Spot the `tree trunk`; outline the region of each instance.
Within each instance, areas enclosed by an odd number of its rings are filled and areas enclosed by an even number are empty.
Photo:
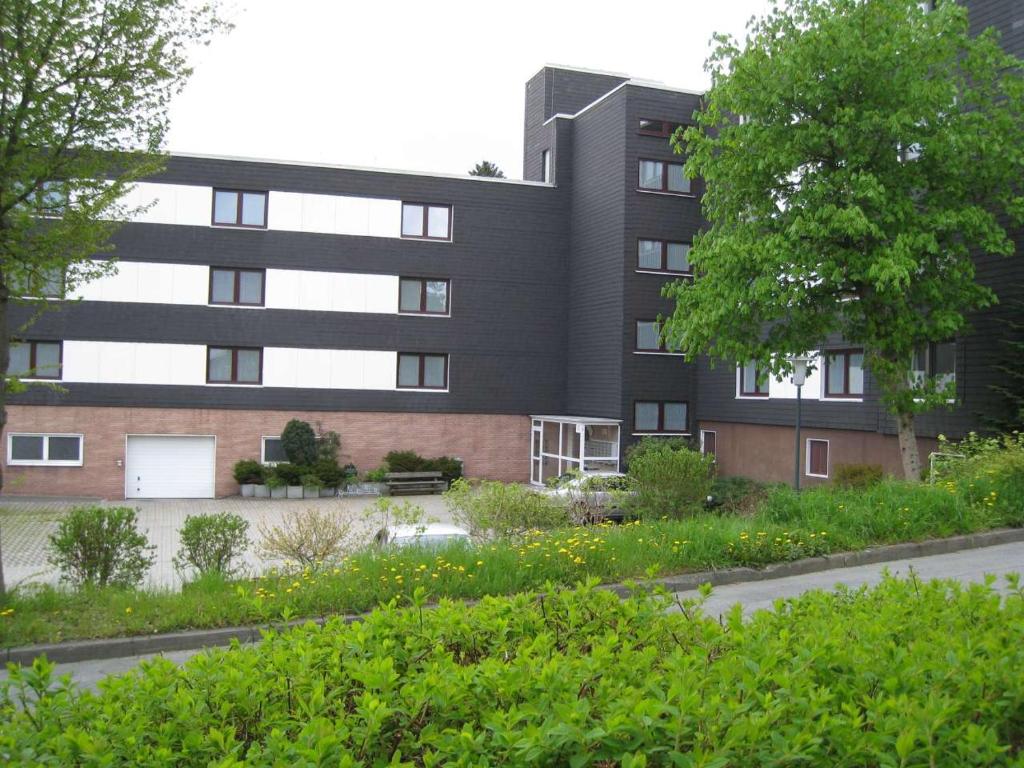
[[[7,416],[6,412],[7,374],[9,363],[9,338],[7,310],[8,306],[8,289],[1,273],[0,276],[0,440],[4,438]],[[2,538],[2,528],[0,528],[0,597],[6,593],[3,565]],[[0,462],[0,494],[3,489],[3,469],[2,462]]]
[[[914,482],[921,480],[921,467],[915,429],[913,413],[897,413],[898,437],[902,464],[905,479]]]

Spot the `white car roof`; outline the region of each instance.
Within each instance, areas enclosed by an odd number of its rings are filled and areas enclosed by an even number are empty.
[[[391,538],[414,538],[422,536],[461,536],[468,537],[469,533],[460,527],[448,524],[441,524],[433,523],[421,525],[402,525],[390,526],[386,529]]]

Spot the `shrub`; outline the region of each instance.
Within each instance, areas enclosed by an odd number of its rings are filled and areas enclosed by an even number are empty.
[[[452,457],[444,456],[434,458],[425,460],[421,471],[438,471],[442,473],[442,476],[449,484],[455,480],[463,477],[463,464],[461,460]]]
[[[316,461],[318,453],[315,433],[309,423],[296,419],[292,419],[286,425],[281,434],[281,444],[290,463],[304,466],[312,464]]]
[[[669,444],[646,446],[630,459],[628,474],[634,480],[635,494],[627,498],[627,503],[642,515],[658,517],[665,516],[676,517],[691,514],[701,509],[711,489],[713,466],[713,459],[688,448],[682,448]]]
[[[391,451],[385,457],[384,463],[390,472],[414,472],[425,471],[424,466],[426,460],[414,451],[408,450],[403,451]]]
[[[1002,598],[992,586],[886,578],[876,588],[807,593],[775,611],[758,611],[744,621],[738,609],[719,620],[705,615],[695,600],[670,613],[672,598],[638,593],[625,600],[593,587],[485,599],[473,607],[450,601],[422,611],[423,593],[413,595],[413,610],[387,605],[353,625],[335,619],[267,636],[253,647],[210,650],[179,665],[159,656],[124,676],[109,678],[96,693],[57,683],[53,665],[40,657],[31,668],[12,667],[1,689],[0,751],[10,760],[41,765],[82,764],[90,753],[113,765],[398,765],[603,766],[902,766],[1020,766],[1024,677],[1020,672],[1024,598],[1018,589]]]
[[[319,479],[320,483],[325,487],[334,488],[342,484],[345,476],[344,470],[334,461],[329,459],[320,458],[313,467],[314,472]]]
[[[475,490],[465,479],[461,478],[454,482],[444,496],[447,507],[458,524],[466,528],[474,536],[479,538],[491,533],[501,538],[516,536],[535,529],[547,529],[568,524],[568,515],[564,506],[545,494],[539,493],[519,484],[484,481]]]
[[[354,542],[351,523],[338,512],[331,510],[319,510],[314,508],[305,511],[291,510],[285,512],[279,524],[273,524],[268,521],[260,522],[259,529],[261,535],[260,552],[269,557],[298,562],[304,566],[311,567],[337,560]]]
[[[249,546],[248,531],[249,523],[237,514],[225,513],[188,515],[180,531],[181,545],[173,561],[179,572],[191,567],[200,576],[210,573],[217,573],[228,577],[236,572],[234,561],[242,557]]]
[[[854,488],[871,486],[881,482],[884,476],[884,471],[881,465],[873,464],[835,464],[834,469],[834,475],[833,484],[841,487]]]
[[[768,489],[766,484],[743,477],[716,477],[712,484],[710,494],[714,499],[720,511],[738,514],[751,514],[755,512],[766,496]]]
[[[156,559],[152,552],[156,546],[149,545],[146,536],[138,530],[136,510],[126,507],[106,507],[93,506],[73,508],[59,523],[57,532],[49,537],[51,551],[49,562],[60,569],[62,580],[78,585],[103,586],[109,585],[128,586],[139,583]]]
[[[300,477],[300,484],[305,488],[317,488],[321,487],[321,480],[318,475],[310,472],[307,472]]]
[[[334,431],[325,431],[320,434],[316,441],[317,451],[317,463],[322,462],[329,462],[336,465],[341,445],[340,435]]]
[[[402,525],[420,525],[425,523],[425,510],[420,506],[408,501],[397,502],[387,497],[381,497],[376,500],[375,504],[367,508],[364,514],[365,519],[376,522],[379,528]]]
[[[373,482],[380,483],[385,481],[386,477],[390,470],[387,466],[381,466],[367,472],[365,478],[367,482]]]
[[[272,471],[272,475],[278,478],[283,485],[294,486],[301,485],[301,478],[308,472],[307,468],[287,462],[282,462],[273,467]]]
[[[266,469],[263,465],[254,460],[240,460],[234,464],[233,473],[234,479],[240,484],[260,484],[264,482]]]
[[[626,467],[636,458],[641,458],[651,451],[660,452],[666,449],[677,450],[691,450],[695,448],[693,439],[682,437],[661,437],[645,436],[625,450]]]

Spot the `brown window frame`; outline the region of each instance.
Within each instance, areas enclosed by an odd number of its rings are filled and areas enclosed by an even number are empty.
[[[639,352],[658,353],[669,353],[662,335],[661,330],[662,322],[656,319],[639,319],[635,321],[636,323],[634,341],[635,351]],[[643,348],[639,347],[639,325],[642,323],[648,324],[650,323],[657,324],[659,328],[659,348]]]
[[[653,118],[640,117],[638,120],[638,129],[637,131],[638,135],[665,138],[670,138],[679,128],[683,127],[684,123],[676,123],[668,120]],[[661,123],[661,129],[657,131],[642,128],[642,124],[644,121]]]
[[[443,316],[449,316],[451,304],[451,279],[440,278],[405,276],[400,276],[399,281],[399,290],[398,305],[400,314]],[[445,309],[439,312],[426,309],[427,303],[426,299],[427,293],[426,284],[430,282],[442,282],[446,284],[445,299]],[[420,300],[419,309],[415,310],[401,309],[401,290],[403,281],[420,281]]]
[[[266,269],[255,269],[211,266],[209,272],[209,282],[208,301],[209,305],[224,306],[263,307],[265,303]],[[259,303],[244,302],[240,301],[240,277],[242,272],[259,273],[261,277],[261,288],[260,299]],[[234,281],[233,292],[234,300],[230,302],[215,301],[213,297],[214,271],[234,272]]]
[[[850,391],[850,357],[855,354],[864,354],[863,348],[845,348],[843,349],[831,349],[823,350],[823,355],[825,359],[824,382],[824,397],[829,398],[863,398],[863,391],[856,393]],[[829,388],[831,363],[831,357],[843,356],[843,392],[831,392]],[[863,361],[862,363],[862,377],[863,375]]]
[[[762,371],[755,365],[755,379],[752,390],[747,390],[746,372],[747,364],[741,364],[739,368],[740,372],[740,396],[745,397],[763,397],[767,398],[769,395],[768,387],[769,383],[766,377],[762,382],[758,374]],[[763,392],[761,389],[762,385],[764,388]]]
[[[212,193],[211,206],[211,226],[218,227],[232,227],[248,229],[267,229],[269,205],[269,191],[260,190],[225,188],[214,188]],[[244,194],[260,195],[264,196],[263,223],[258,225],[242,223],[243,199]],[[236,211],[235,222],[231,223],[216,221],[216,199],[217,193],[232,193],[236,195]]]
[[[806,443],[806,461],[804,469],[804,474],[809,477],[825,478],[829,478],[829,471],[830,449],[829,440],[818,438],[807,438]],[[817,473],[813,472],[813,455],[812,444],[824,444],[824,449],[825,453],[824,458],[825,468],[824,473]]]
[[[692,248],[692,243],[680,241],[661,240],[657,238],[639,237],[637,240],[637,270],[693,277],[692,264],[690,269],[686,271],[668,269],[668,249],[669,245],[684,245]],[[661,247],[661,252],[660,267],[657,268],[647,267],[640,264],[640,243],[647,242],[659,243]]]
[[[440,242],[452,242],[453,222],[453,205],[420,201],[402,200],[400,208],[400,235],[402,239],[425,240]],[[448,212],[448,224],[446,236],[438,237],[428,235],[429,229],[429,208],[446,208]],[[422,208],[421,235],[409,235],[404,233],[402,224],[404,223],[404,210],[405,206],[418,206]]]
[[[262,385],[262,379],[264,355],[264,349],[259,347],[207,345],[206,383],[211,384],[240,385],[248,385],[253,386]],[[210,375],[210,351],[215,350],[228,350],[232,351],[231,366],[231,380],[211,380]],[[238,351],[257,351],[259,355],[259,375],[257,381],[238,381]]]
[[[682,191],[672,190],[668,188],[669,175],[667,171],[668,166],[675,166],[684,167],[686,163],[677,163],[656,158],[644,157],[640,157],[638,160],[637,190],[643,192],[651,192],[688,197],[693,197],[692,186],[692,181],[690,185],[690,191]],[[661,188],[647,187],[640,186],[640,175],[639,177],[640,165],[642,162],[649,162],[660,163],[665,167],[661,175],[662,179]]]
[[[681,435],[691,434],[689,426],[689,422],[690,413],[688,401],[666,401],[634,400],[633,417],[633,433],[654,434]],[[684,405],[686,410],[686,424],[683,430],[669,430],[665,429],[665,405]],[[637,425],[636,410],[639,404],[652,405],[658,405],[658,419],[657,428],[653,429],[646,428],[642,428]]]
[[[396,359],[396,388],[400,390],[413,390],[446,391],[449,386],[449,355],[445,353],[421,352],[398,352]],[[426,357],[442,357],[444,361],[444,381],[441,387],[424,386],[425,374],[425,361]],[[402,385],[400,379],[401,360],[403,356],[408,357],[415,357],[419,358],[418,373],[418,384],[414,386]]]
[[[717,458],[717,430],[709,430],[701,429],[699,437],[700,445],[700,451],[702,455],[710,455],[715,461]],[[708,435],[713,435],[711,441],[713,445],[712,450],[708,451],[706,437]]]
[[[63,368],[63,340],[12,340],[10,344],[29,345],[29,374],[25,376],[18,376],[22,378],[29,380],[38,380],[53,381],[62,380]],[[58,370],[55,376],[40,375],[36,372],[37,366],[37,344],[56,344],[58,347]]]

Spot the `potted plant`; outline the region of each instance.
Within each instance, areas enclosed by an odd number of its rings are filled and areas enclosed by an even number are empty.
[[[255,494],[255,489],[258,484],[262,484],[264,480],[264,467],[258,462],[254,460],[241,460],[236,462],[233,468],[233,476],[240,486],[242,497],[253,497]]]
[[[264,482],[254,485],[254,498],[270,498],[270,489],[265,479]]]
[[[311,473],[303,474],[300,479],[303,490],[303,498],[317,498],[320,496],[321,482],[319,477],[315,474]]]
[[[286,488],[285,481],[275,473],[271,473],[266,479],[265,484],[271,499],[279,499],[286,498]]]
[[[289,462],[283,462],[276,465],[274,472],[283,481],[283,485],[286,487],[285,497],[299,499],[303,498],[302,476],[309,470]]]

